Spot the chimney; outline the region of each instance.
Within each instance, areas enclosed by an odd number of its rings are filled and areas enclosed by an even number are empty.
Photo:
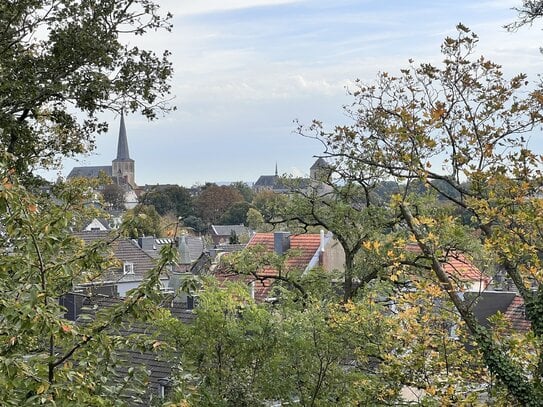
[[[284,255],[290,248],[290,234],[289,232],[281,231],[276,231],[278,232],[274,232],[274,250],[276,254],[280,255]]]
[[[320,236],[319,255],[319,265],[322,266],[323,264],[324,258],[325,244],[324,240],[325,238],[324,231],[322,228],[320,231]]]
[[[189,248],[185,235],[181,235],[178,239],[179,264],[187,266],[187,265],[191,265],[192,261],[191,260]]]
[[[146,250],[152,250],[156,249],[154,236],[144,236],[138,238],[138,244],[141,249]]]

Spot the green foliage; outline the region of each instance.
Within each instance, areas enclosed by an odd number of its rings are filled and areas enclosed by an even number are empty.
[[[185,226],[189,227],[193,229],[198,233],[206,233],[207,231],[207,226],[205,222],[200,218],[195,216],[187,216],[189,217],[183,219],[182,221],[184,226]]]
[[[239,238],[235,231],[233,229],[229,237],[229,244],[238,244],[240,243]]]
[[[154,206],[159,215],[163,216],[167,214],[171,214],[177,217],[181,217],[185,218],[192,215],[194,211],[192,198],[188,190],[183,187],[175,185],[165,187],[161,187],[157,189],[152,189],[144,194],[140,199],[141,204]]]
[[[352,364],[353,354],[380,350],[367,337],[368,333],[376,341],[386,330],[376,309],[372,311],[362,306],[345,308],[336,304],[311,300],[305,310],[300,309],[299,303],[287,301],[275,307],[255,304],[249,296],[247,287],[242,285],[229,285],[219,288],[213,284],[207,283],[201,295],[195,323],[188,327],[178,327],[175,335],[183,345],[183,355],[179,361],[183,369],[178,378],[180,388],[192,388],[191,394],[177,395],[177,401],[184,400],[188,405],[253,406],[268,402],[297,403],[304,406],[331,405],[349,406],[358,403],[390,403],[398,399],[397,389],[379,380],[377,375],[367,374],[369,364]]]
[[[395,225],[394,212],[389,210],[382,202],[380,196],[376,194],[377,185],[361,185],[354,183],[346,183],[342,185],[336,185],[329,179],[315,187],[300,189],[293,189],[291,196],[281,207],[277,207],[270,223],[275,224],[286,224],[290,230],[299,230],[303,232],[325,229],[332,232],[341,245],[345,254],[345,268],[343,278],[343,291],[345,301],[353,298],[359,289],[379,275],[388,260],[382,256],[383,249],[377,256],[372,243],[382,238],[382,234],[388,232]]]
[[[248,212],[251,208],[251,204],[247,202],[238,202],[231,205],[228,209],[221,217],[218,224],[227,225],[245,225],[247,222],[247,216]]]
[[[0,138],[7,151],[17,157],[15,164],[21,175],[31,166],[49,166],[56,163],[60,155],[68,156],[90,151],[93,146],[93,134],[97,131],[106,131],[107,124],[99,122],[97,115],[106,110],[119,111],[123,108],[130,111],[140,111],[150,118],[155,117],[157,109],[166,108],[164,100],[170,89],[168,81],[173,71],[166,52],[161,56],[129,44],[130,35],[139,36],[150,30],[169,29],[169,15],[161,16],[155,3],[149,0],[93,0],[76,2],[39,0],[35,1],[17,1],[0,3],[0,24],[3,28],[0,34],[0,127],[3,131]]]
[[[251,203],[253,199],[254,195],[253,189],[246,184],[245,182],[239,181],[231,184],[231,186],[236,188],[240,193],[243,197],[246,202]]]
[[[267,231],[266,228],[263,216],[257,209],[253,208],[249,208],[247,212],[246,219],[247,226],[251,229],[259,232],[263,232]]]
[[[124,204],[125,200],[124,197],[125,193],[123,188],[119,185],[114,183],[109,183],[111,184],[104,185],[101,191],[104,201],[108,204],[114,209],[118,210],[122,210],[125,208]]]
[[[272,191],[264,190],[255,194],[253,200],[253,205],[260,213],[263,217],[266,222],[268,222],[275,218],[275,217],[282,209],[286,204],[288,200],[287,196],[283,194],[279,194]]]
[[[219,186],[215,184],[206,184],[197,197],[195,203],[197,213],[201,219],[209,225],[218,223],[221,218],[234,204],[243,202],[244,198],[237,188],[230,186]]]
[[[531,291],[532,286],[541,287],[541,256],[543,245],[540,222],[543,206],[539,197],[542,181],[541,156],[529,149],[525,133],[537,130],[541,125],[542,88],[531,85],[523,73],[507,79],[500,66],[482,57],[473,57],[478,39],[466,26],[459,25],[457,38],[446,38],[442,46],[443,64],[439,66],[424,63],[417,66],[413,63],[396,75],[381,73],[374,84],[366,85],[359,82],[349,114],[355,118],[355,124],[326,132],[317,121],[310,129],[326,147],[328,158],[334,160],[336,172],[348,183],[354,183],[363,188],[374,183],[393,180],[406,186],[392,196],[389,208],[383,215],[394,220],[392,233],[387,233],[384,240],[390,251],[392,273],[390,277],[394,282],[409,281],[416,269],[416,276],[438,285],[449,298],[478,347],[483,362],[511,397],[523,405],[541,405],[543,368],[540,345],[535,346],[539,363],[526,364],[514,357],[512,351],[492,334],[492,328],[483,327],[473,315],[470,302],[460,294],[467,288],[465,282],[445,270],[444,264],[461,253],[483,269],[496,268],[505,271],[526,303],[526,314],[532,324],[532,334],[541,341],[540,287]],[[416,246],[419,255],[414,257],[404,250],[409,243]],[[524,341],[524,353],[534,352],[533,341]],[[379,252],[384,243],[367,245]]]
[[[138,204],[135,208],[128,210],[123,216],[123,221],[122,230],[125,235],[132,238],[137,238],[143,236],[154,236],[158,237],[162,235],[161,224],[161,218],[153,206]]]
[[[144,378],[132,369],[126,375],[116,376],[122,361],[117,351],[128,346],[124,338],[115,332],[121,321],[127,319],[146,321],[160,318],[153,301],[158,299],[159,276],[166,264],[174,260],[171,253],[165,253],[165,258],[149,274],[142,285],[116,306],[100,311],[86,324],[75,324],[63,317],[65,309],[59,305],[59,298],[72,291],[75,284],[96,280],[105,270],[114,267],[115,262],[109,254],[108,241],[86,245],[71,233],[71,226],[88,216],[85,209],[89,190],[85,184],[77,182],[57,185],[54,189],[55,200],[45,195],[34,194],[21,185],[10,162],[10,157],[4,157],[0,166],[0,218],[3,227],[0,242],[3,259],[0,265],[0,369],[2,373],[0,380],[0,404],[7,406],[36,405],[44,404],[62,406],[85,405],[122,405],[130,399],[137,399],[144,390]]]

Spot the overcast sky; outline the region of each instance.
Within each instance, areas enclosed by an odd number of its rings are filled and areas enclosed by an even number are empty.
[[[296,120],[306,124],[317,118],[329,127],[348,122],[341,108],[352,100],[347,91],[356,78],[370,84],[379,71],[398,72],[411,57],[417,62],[440,62],[440,43],[448,35],[455,35],[455,25],[461,21],[480,36],[478,52],[503,65],[507,74],[526,72],[533,81],[542,70],[543,56],[538,52],[543,39],[540,27],[527,28],[510,34],[502,27],[516,18],[511,8],[520,4],[520,0],[475,1],[471,0],[439,1],[429,0],[157,0],[162,9],[173,13],[173,32],[149,35],[142,45],[158,50],[171,50],[175,73],[171,89],[177,111],[151,122],[137,115],[126,116],[126,124],[131,156],[136,162],[136,180],[137,184],[175,183],[187,186],[204,182],[239,181],[255,182],[259,175],[273,174],[276,162],[280,173],[305,174],[322,149],[318,143],[294,134]],[[108,165],[115,156],[119,117],[109,116],[110,132],[97,137],[97,148],[91,156],[83,157],[77,162],[66,160],[62,172],[65,176],[74,165]]]

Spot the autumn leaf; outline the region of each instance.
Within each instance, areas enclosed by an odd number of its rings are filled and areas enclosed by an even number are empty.
[[[43,383],[36,389],[36,393],[38,394],[42,394],[47,391],[49,387],[49,383]]]

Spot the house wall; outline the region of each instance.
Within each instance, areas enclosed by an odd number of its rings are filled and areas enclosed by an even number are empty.
[[[134,282],[120,282],[117,284],[118,294],[121,298],[126,297],[127,292],[132,289],[137,288],[140,284],[142,282],[136,281]]]
[[[331,271],[335,270],[344,271],[345,267],[345,255],[344,251],[342,247],[337,240],[333,239],[325,246],[324,254],[322,260],[322,266],[324,270]]]
[[[107,229],[101,222],[96,219],[93,219],[91,223],[84,228],[84,231],[95,231],[97,230],[102,231],[106,231]]]
[[[127,292],[131,290],[132,289],[137,288],[141,283],[141,281],[133,281],[129,282],[118,282],[117,285],[118,294],[121,298],[126,297]],[[169,279],[167,279],[161,278],[160,282],[163,289],[167,288],[169,284]]]

